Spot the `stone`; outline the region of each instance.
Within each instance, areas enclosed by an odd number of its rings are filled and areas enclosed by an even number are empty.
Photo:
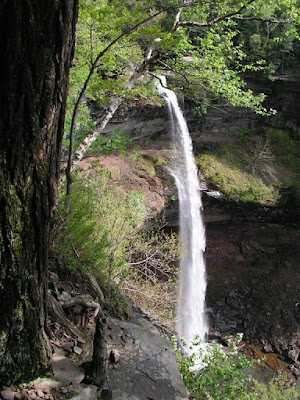
[[[108,355],[112,350],[116,350],[120,355],[120,359],[118,363],[118,368],[108,368],[107,377],[109,384],[108,390],[102,390],[102,399],[127,400],[136,400],[149,398],[163,400],[188,400],[188,394],[182,380],[179,371],[174,351],[169,340],[162,336],[156,328],[140,313],[136,311],[133,319],[126,321],[120,321],[115,319],[111,319],[111,330],[107,336],[108,348]],[[127,337],[125,343],[121,338],[121,336]]]
[[[74,345],[74,343],[70,341],[66,342],[63,342],[61,345],[61,347],[69,352],[72,352]]]
[[[228,329],[236,329],[237,327],[237,322],[235,321],[229,321],[227,324]]]
[[[44,398],[45,396],[43,391],[39,389],[37,389],[36,392],[37,396],[41,398]]]
[[[44,392],[49,392],[53,389],[57,389],[57,388],[61,387],[61,382],[51,378],[46,379],[44,378],[40,378],[33,382],[33,387],[35,390],[38,389],[42,390]]]
[[[118,363],[120,360],[120,355],[118,351],[114,349],[112,349],[110,353],[109,360],[113,363]]]
[[[57,380],[61,381],[62,384],[66,386],[70,385],[72,383],[76,385],[80,383],[84,378],[85,374],[82,368],[75,365],[71,360],[64,356],[58,353],[54,353],[51,360],[52,367],[54,376]]]
[[[293,347],[293,346],[297,344],[298,339],[296,338],[292,339],[292,340],[289,344],[289,346]]]
[[[14,399],[16,392],[8,389],[1,391],[1,395],[4,400],[14,400]]]
[[[86,343],[84,339],[82,339],[79,335],[77,338],[78,343],[85,344]]]
[[[29,394],[29,397],[31,400],[35,400],[37,397],[37,395],[35,391],[33,390],[31,390],[27,393]]]
[[[273,349],[271,345],[269,344],[265,344],[263,348],[265,352],[269,353],[273,352]]]
[[[24,400],[28,400],[30,398],[27,390],[26,389],[22,389],[20,393],[21,393],[21,399]],[[42,394],[44,397],[43,393],[42,391]]]
[[[98,390],[98,387],[94,385],[89,385],[81,389],[80,394],[81,398],[84,400],[94,400],[96,399],[96,395]]]
[[[298,348],[294,348],[288,352],[288,357],[295,362],[297,361],[299,356],[300,350]]]
[[[79,355],[81,354],[83,350],[82,349],[82,348],[78,346],[74,346],[73,348],[73,352]]]

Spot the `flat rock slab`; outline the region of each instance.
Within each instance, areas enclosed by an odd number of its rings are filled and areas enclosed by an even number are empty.
[[[84,370],[80,367],[76,366],[71,360],[59,353],[54,353],[51,360],[52,368],[54,377],[65,385],[69,385],[71,384],[75,385],[80,383],[84,379],[85,375]]]
[[[112,400],[188,400],[188,395],[180,374],[174,351],[168,339],[162,336],[156,328],[146,319],[141,316],[139,316],[128,321],[121,321],[114,319],[110,320],[107,332],[108,352],[108,356],[113,349],[119,353],[120,357],[117,363],[109,361],[108,368],[108,384],[112,392]]]

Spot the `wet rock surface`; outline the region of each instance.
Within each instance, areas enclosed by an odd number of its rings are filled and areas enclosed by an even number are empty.
[[[149,399],[158,400],[187,400],[188,396],[179,372],[174,352],[169,341],[158,332],[158,331],[140,312],[136,311],[133,318],[128,321],[123,321],[111,319],[108,325],[107,337],[108,345],[108,353],[112,355],[109,359],[108,372],[108,386],[112,393],[112,399],[117,400],[145,400]]]

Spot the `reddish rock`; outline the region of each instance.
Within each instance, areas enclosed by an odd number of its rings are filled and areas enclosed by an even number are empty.
[[[1,391],[1,395],[4,400],[14,400],[14,399],[16,392],[9,389],[8,389]]]
[[[43,391],[39,389],[37,389],[36,392],[37,396],[41,398],[44,398],[45,396]]]

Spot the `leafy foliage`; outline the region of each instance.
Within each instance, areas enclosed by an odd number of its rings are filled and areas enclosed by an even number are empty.
[[[62,222],[61,231],[57,241],[61,253],[64,257],[67,266],[93,272],[103,281],[112,281],[116,279],[123,279],[127,273],[125,258],[126,248],[135,233],[144,219],[146,210],[143,199],[141,194],[133,191],[125,191],[109,183],[109,173],[102,169],[99,174],[93,173],[77,178],[73,184],[73,190],[68,201],[70,207],[65,207],[65,198],[60,199],[59,214]]]
[[[296,0],[271,0],[267,5],[262,1],[240,1],[210,0],[201,4],[197,1],[134,1],[82,0],[80,4],[80,12],[77,30],[76,62],[71,75],[71,87],[68,112],[74,114],[65,121],[73,127],[76,116],[78,104],[86,97],[96,100],[101,105],[107,104],[115,96],[127,97],[138,94],[150,98],[154,98],[153,85],[149,85],[149,71],[159,73],[162,69],[171,71],[174,87],[180,87],[186,95],[200,103],[200,109],[205,110],[201,105],[209,92],[226,99],[230,105],[254,108],[258,113],[265,115],[269,112],[262,105],[264,94],[255,95],[246,88],[242,76],[247,71],[255,71],[264,69],[265,61],[261,59],[266,47],[262,42],[261,32],[252,30],[253,21],[267,20],[269,25],[278,27],[279,22],[281,28],[276,30],[277,34],[272,36],[268,32],[268,41],[280,45],[283,50],[283,55],[287,53],[298,37],[295,23],[299,22],[299,11]],[[82,118],[78,125],[82,132],[89,128],[89,123]],[[138,68],[145,75],[140,79],[136,79],[128,86]],[[250,24],[250,28],[242,29],[245,23]],[[278,50],[274,44],[276,55]]]
[[[180,371],[183,377],[186,388],[192,392],[193,398],[200,399],[205,399],[209,396],[215,400],[225,400],[248,399],[247,392],[250,386],[251,377],[245,377],[244,370],[254,365],[254,361],[248,359],[237,351],[237,346],[241,339],[242,335],[238,335],[236,339],[229,343],[229,349],[225,349],[216,344],[209,345],[205,345],[195,338],[190,350],[190,355],[185,356],[181,354],[180,350],[176,347],[176,356],[179,361]]]
[[[215,344],[210,345],[199,342],[196,337],[188,355],[183,355],[179,348],[177,339],[174,343],[177,358],[179,362],[180,370],[187,388],[192,394],[192,398],[196,399],[231,400],[285,400],[283,399],[296,400],[299,398],[300,388],[291,386],[286,376],[280,373],[272,378],[270,382],[266,384],[256,381],[251,375],[251,370],[257,367],[260,361],[247,359],[244,355],[238,352],[238,345],[243,335],[239,333],[234,340],[228,342],[229,348],[224,348]]]
[[[295,400],[299,399],[300,393],[300,388],[295,386],[291,386],[286,376],[281,373],[274,376],[271,381],[267,384],[263,384],[256,381],[253,382],[253,394],[251,398],[261,400]]]
[[[245,62],[254,62],[259,59],[263,72],[268,75],[276,73],[282,74],[290,69],[297,70],[299,62],[299,41],[299,32],[289,23],[290,19],[287,16],[287,12],[290,5],[291,17],[294,13],[293,8],[297,7],[296,1],[290,4],[273,2],[273,4],[268,2],[262,7],[257,19],[244,21],[239,21],[238,26],[238,30],[237,41],[244,46],[246,55]],[[299,16],[296,17],[299,23]]]
[[[96,154],[100,153],[104,155],[110,154],[114,151],[117,151],[121,156],[125,156],[129,155],[126,149],[127,145],[131,143],[131,138],[126,134],[119,129],[117,129],[109,134],[105,135],[100,135],[94,143],[90,147],[90,151],[92,154]]]

